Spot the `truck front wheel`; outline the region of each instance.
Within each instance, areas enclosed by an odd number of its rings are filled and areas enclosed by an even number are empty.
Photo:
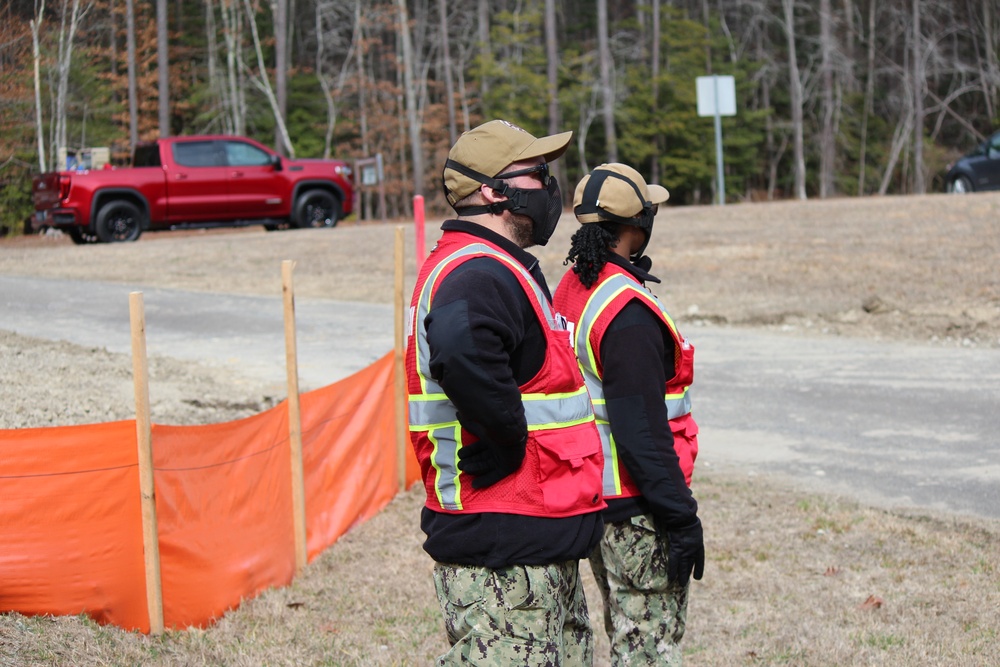
[[[332,228],[338,223],[341,213],[340,202],[334,195],[325,190],[316,189],[307,191],[300,196],[296,202],[294,223],[297,228],[320,228],[325,227]]]
[[[99,210],[96,220],[96,232],[99,239],[105,243],[134,241],[138,239],[142,231],[142,215],[139,209],[133,203],[123,200],[116,200],[104,204]]]

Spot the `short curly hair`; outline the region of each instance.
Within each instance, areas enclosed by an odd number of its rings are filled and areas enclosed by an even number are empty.
[[[607,261],[612,248],[616,247],[620,239],[620,225],[616,223],[602,222],[582,225],[572,236],[570,251],[563,264],[574,263],[573,271],[587,290],[596,282],[597,278]]]

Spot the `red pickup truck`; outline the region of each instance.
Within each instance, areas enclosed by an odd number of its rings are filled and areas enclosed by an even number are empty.
[[[29,220],[34,231],[49,227],[65,230],[76,243],[136,241],[143,231],[191,227],[240,226],[260,223],[269,229],[284,227],[334,227],[340,218],[351,213],[354,203],[354,174],[348,163],[336,160],[288,159],[249,138],[230,136],[178,136],[136,146],[132,168],[51,172],[33,178],[34,213]]]

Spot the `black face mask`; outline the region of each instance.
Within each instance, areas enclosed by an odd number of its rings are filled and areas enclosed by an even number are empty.
[[[507,197],[506,201],[486,205],[456,208],[456,213],[463,215],[477,215],[483,213],[499,214],[505,210],[527,217],[532,221],[532,243],[543,246],[547,244],[555,230],[562,213],[561,193],[555,177],[547,177],[548,183],[546,189],[531,189],[515,188],[496,178],[488,177],[449,159],[445,166],[487,185],[500,194]],[[517,175],[530,170],[521,170],[504,176]]]
[[[654,216],[655,214],[651,207],[644,207],[642,214],[640,213],[638,225],[644,232],[644,240],[642,244],[635,253],[631,255],[630,259],[635,260],[641,258],[651,238]]]

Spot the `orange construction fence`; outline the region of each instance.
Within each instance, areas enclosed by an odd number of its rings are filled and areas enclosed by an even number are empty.
[[[86,613],[100,623],[150,632],[145,579],[136,422],[131,420],[71,427],[0,430],[0,612],[63,615]],[[243,420],[199,426],[152,426],[153,457],[164,624],[167,628],[205,627],[229,609],[269,587],[287,585],[296,573],[287,402]],[[377,514],[399,490],[394,393],[393,352],[347,379],[300,396],[308,556],[310,561],[353,526]],[[411,451],[406,458],[406,486],[420,477]]]

